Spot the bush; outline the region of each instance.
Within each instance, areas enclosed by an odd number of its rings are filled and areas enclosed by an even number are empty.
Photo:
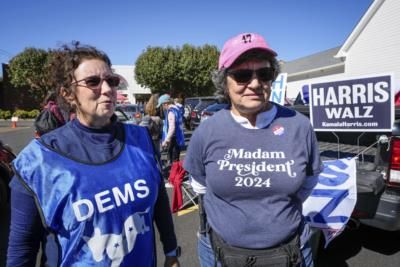
[[[13,116],[12,115],[11,111],[7,110],[1,110],[0,108],[0,119],[8,120],[9,119]]]
[[[28,112],[24,110],[20,110],[18,109],[15,111],[14,112],[12,116],[15,117],[15,116],[21,119],[28,118]]]
[[[7,118],[3,118],[5,119],[9,119],[13,116],[16,116],[21,119],[33,119],[37,117],[39,115],[40,111],[36,109],[34,109],[30,111],[22,110],[18,109],[12,113],[9,111],[3,111],[7,114],[9,114]],[[0,119],[1,117],[1,112],[0,114]]]
[[[34,109],[28,112],[29,118],[35,118],[39,115],[40,111],[36,109]]]

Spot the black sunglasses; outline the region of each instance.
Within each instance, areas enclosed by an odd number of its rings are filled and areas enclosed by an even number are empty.
[[[103,81],[106,81],[109,86],[112,87],[117,87],[120,83],[120,78],[117,76],[108,76],[104,78],[103,78],[99,76],[90,76],[81,80],[73,82],[72,84],[77,84],[83,81],[85,82],[85,85],[80,85],[90,89],[95,90],[100,88]]]
[[[251,82],[254,73],[255,73],[258,80],[262,82],[265,82],[272,81],[274,77],[274,69],[269,67],[264,67],[266,68],[261,68],[256,70],[248,69],[229,70],[227,73],[230,76],[238,83],[241,84],[245,84]]]

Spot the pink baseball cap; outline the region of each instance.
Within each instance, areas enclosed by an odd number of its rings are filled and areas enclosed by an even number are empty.
[[[269,47],[269,46],[261,35],[254,33],[242,33],[225,42],[225,43],[219,58],[219,64],[218,68],[219,70],[223,68],[229,68],[233,63],[236,59],[244,53],[252,49],[259,49],[264,50],[269,53],[276,57],[277,53]]]

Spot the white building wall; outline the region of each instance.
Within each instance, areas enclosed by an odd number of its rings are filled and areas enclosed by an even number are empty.
[[[286,98],[293,100],[295,99],[304,85],[313,84],[311,83],[327,82],[337,80],[344,78],[344,74],[336,74],[334,75],[330,75],[316,78],[301,80],[296,81],[287,83],[286,94]]]
[[[114,72],[122,76],[127,82],[127,93],[128,99],[130,103],[134,104],[136,103],[136,99],[135,95],[138,94],[151,94],[151,92],[149,88],[147,88],[143,87],[138,84],[137,83],[134,77],[134,68],[136,68],[132,65],[112,65],[112,68]]]
[[[371,74],[375,74],[393,72],[395,80],[400,79],[400,0],[385,0],[382,5],[371,19],[367,25],[349,49],[346,57],[345,66],[345,72],[347,76],[357,76]]]

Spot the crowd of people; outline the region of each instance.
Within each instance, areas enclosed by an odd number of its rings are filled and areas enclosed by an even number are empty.
[[[180,253],[160,163],[160,153],[166,152],[169,166],[179,162],[181,151],[185,144],[182,99],[166,94],[152,94],[145,106],[145,114],[139,126],[120,123],[114,114],[120,77],[112,72],[110,58],[97,48],[73,42],[62,46],[51,61],[50,81],[54,89],[44,103],[42,110],[54,115],[52,123],[45,123],[50,114],[44,115],[35,122],[37,137],[28,144],[13,163],[15,174],[11,182],[11,221],[7,262],[7,266],[34,266],[40,245],[44,248],[42,263],[51,266],[156,266],[155,235],[154,224],[158,229],[165,256],[164,266],[180,266],[178,258]],[[311,192],[322,169],[316,138],[309,120],[299,113],[269,101],[272,84],[280,72],[277,54],[259,34],[243,33],[229,39],[224,45],[220,55],[217,69],[211,74],[217,96],[229,103],[228,108],[221,110],[203,123],[193,132],[184,161],[184,168],[191,176],[192,187],[199,196],[201,222],[198,235],[198,256],[201,266],[313,266],[311,249],[309,244],[310,230],[302,215],[302,204]]]

